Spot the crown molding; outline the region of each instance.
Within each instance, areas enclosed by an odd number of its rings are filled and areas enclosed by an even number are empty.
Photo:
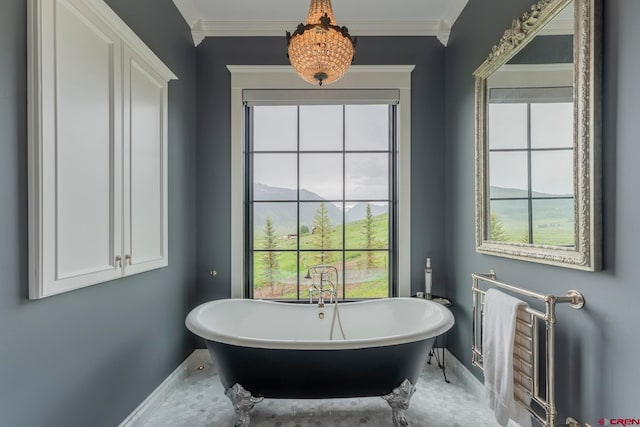
[[[271,21],[267,22],[249,21],[207,21],[197,20],[191,26],[193,39],[196,46],[206,37],[263,37],[267,36],[284,37],[287,31],[294,31],[300,21]],[[341,22],[341,24],[349,28],[349,32],[355,36],[436,36],[445,47],[451,30],[451,25],[443,20],[436,21],[432,20],[417,20],[403,21],[361,21]]]
[[[195,0],[173,0],[173,2],[178,9],[181,14],[189,27],[193,29],[194,25],[200,20],[200,13],[194,1]]]
[[[469,0],[449,0],[448,9],[443,18],[443,20],[449,27],[450,30],[468,3]]]
[[[441,43],[446,47],[451,33],[451,30],[454,24],[467,4],[469,0],[450,0],[448,3],[448,7],[446,12],[443,18],[440,23],[436,36]]]
[[[204,28],[203,23],[201,20],[197,20],[191,27],[191,31],[193,40],[196,47],[203,41],[206,36],[206,33]]]
[[[436,32],[436,36],[439,41],[446,47],[451,33],[451,28],[449,24],[448,23],[444,21],[440,21]]]
[[[118,35],[127,45],[131,49],[139,55],[146,61],[154,66],[157,71],[166,81],[179,79],[144,41],[128,26],[120,16],[115,13],[108,4],[100,0],[80,0],[89,10],[118,33]]]

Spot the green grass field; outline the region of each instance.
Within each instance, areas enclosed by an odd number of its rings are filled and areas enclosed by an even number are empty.
[[[534,200],[532,228],[533,232],[533,244],[572,246],[574,243],[575,225],[572,199],[558,199],[554,200]],[[520,243],[528,241],[528,210],[526,201],[494,201],[491,206],[492,218],[496,216],[504,231],[502,238],[497,240]]]
[[[533,221],[533,243],[545,245],[554,245],[569,246],[573,245],[574,239],[574,223],[562,218],[557,218],[550,221]],[[507,242],[524,242],[528,234],[528,223],[523,221],[503,221],[503,227]]]
[[[388,263],[388,252],[384,250],[371,252],[373,266],[368,268],[367,251],[357,250],[366,248],[365,219],[347,223],[344,228],[344,267],[343,263],[343,229],[342,225],[331,227],[331,245],[323,262],[318,252],[305,251],[305,249],[313,249],[313,236],[310,232],[299,236],[300,239],[287,237],[289,233],[278,232],[276,239],[278,270],[274,272],[272,284],[265,276],[264,251],[254,251],[253,268],[254,298],[295,299],[297,295],[297,278],[300,274],[300,299],[308,298],[307,290],[312,281],[303,278],[309,266],[323,263],[335,266],[339,273],[338,293],[342,296],[343,286],[346,281],[346,298],[373,298],[387,297],[389,292]],[[389,240],[388,221],[388,214],[373,216],[372,232],[373,240],[372,249],[387,249]],[[254,244],[256,249],[264,248],[265,232],[261,229],[255,232]],[[285,252],[298,249],[298,243],[300,248],[299,256],[300,272],[298,272],[298,258],[295,252]]]

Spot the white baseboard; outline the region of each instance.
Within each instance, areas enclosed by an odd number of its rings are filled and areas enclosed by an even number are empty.
[[[142,427],[151,415],[152,415],[181,380],[185,379],[188,375],[202,365],[211,366],[211,360],[206,349],[196,349],[158,386],[118,427]]]
[[[445,349],[445,357],[447,370],[453,371],[465,387],[473,396],[479,399],[484,399],[484,386],[482,382],[468,370],[466,366],[461,362],[447,349]]]

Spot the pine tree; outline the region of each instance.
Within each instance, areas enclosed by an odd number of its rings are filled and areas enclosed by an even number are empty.
[[[265,281],[271,288],[271,294],[273,295],[274,291],[275,279],[279,266],[278,259],[278,252],[271,251],[277,247],[275,232],[270,216],[268,216],[265,221],[264,232],[265,235],[263,240],[264,248],[268,250],[262,254],[262,257],[264,268],[263,276]]]
[[[521,243],[531,243],[530,240],[530,235],[528,227],[527,230],[524,232],[522,237],[521,238]]]
[[[491,214],[491,228],[490,239],[494,241],[506,241],[507,239],[503,227],[503,225],[499,217],[496,213],[492,211]]]
[[[374,226],[373,221],[373,217],[371,209],[371,205],[369,202],[366,207],[366,212],[363,232],[365,239],[365,249],[373,249],[375,246]],[[376,263],[373,251],[366,251],[366,263],[367,269],[374,268]]]
[[[332,226],[325,203],[321,202],[315,213],[314,218],[311,243],[313,248],[323,250],[312,257],[314,264],[330,264],[333,258],[330,252],[324,252],[325,249],[330,249],[332,245],[331,240],[331,236]]]

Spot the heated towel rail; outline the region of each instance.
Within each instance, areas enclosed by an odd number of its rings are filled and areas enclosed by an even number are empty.
[[[473,365],[482,369],[482,331],[485,291],[480,288],[480,281],[488,287],[501,288],[516,294],[544,302],[546,307],[544,312],[528,307],[518,310],[514,343],[514,396],[543,427],[580,426],[573,418],[568,418],[565,424],[557,424],[557,411],[555,403],[555,382],[554,373],[556,304],[567,303],[571,308],[580,309],[584,306],[584,297],[577,291],[571,290],[564,296],[545,295],[497,281],[495,272],[491,271],[487,274],[472,274],[473,322],[473,336],[472,359]],[[545,323],[545,336],[543,353],[540,353],[540,344],[538,323]],[[539,405],[545,416],[540,415],[531,404]],[[540,392],[542,379],[545,390],[544,396]],[[540,358],[544,358],[544,366],[540,366]]]

